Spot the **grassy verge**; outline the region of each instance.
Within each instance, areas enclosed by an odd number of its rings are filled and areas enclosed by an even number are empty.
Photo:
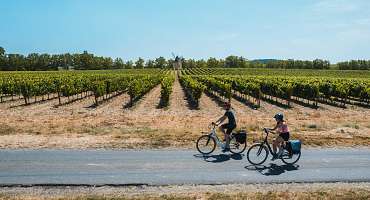
[[[237,200],[241,199],[260,200],[284,200],[289,199],[312,200],[317,200],[315,199],[324,200],[365,200],[370,199],[370,191],[365,189],[343,189],[339,190],[333,189],[321,189],[323,190],[309,191],[282,191],[254,192],[224,193],[219,193],[209,192],[196,194],[192,193],[186,194],[145,195],[128,196],[122,195],[81,195],[83,196],[76,195],[61,197],[50,197],[20,196],[15,196],[3,194],[0,195],[0,199],[5,200],[15,200],[24,199],[31,200],[42,199],[65,200],[164,200],[195,200],[199,199],[210,200],[216,200],[220,199],[225,200]]]

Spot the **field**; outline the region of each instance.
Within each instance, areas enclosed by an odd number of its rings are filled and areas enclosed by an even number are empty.
[[[369,114],[370,84],[370,71],[364,71],[247,69],[202,69],[198,68],[179,71],[154,69],[134,70],[86,71],[50,72],[0,72],[0,91],[1,97],[0,110],[2,118],[0,122],[0,148],[163,148],[172,148],[176,147],[193,148],[195,139],[200,136],[201,131],[207,131],[209,123],[216,120],[223,114],[222,103],[230,99],[238,118],[238,129],[248,129],[250,143],[261,138],[261,127],[271,127],[275,124],[271,116],[280,111],[286,115],[293,137],[301,139],[306,146],[341,146],[370,145],[370,119]]]

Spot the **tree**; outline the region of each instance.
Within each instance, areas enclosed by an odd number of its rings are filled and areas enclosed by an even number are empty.
[[[142,58],[138,57],[140,58],[135,62],[135,68],[138,69],[143,69],[144,68],[144,64],[145,62]]]
[[[244,68],[248,66],[247,60],[246,59],[242,57],[232,56],[228,56],[227,58],[226,56],[225,63],[225,67],[230,68]]]
[[[155,68],[165,68],[167,64],[167,62],[165,58],[163,57],[158,57],[160,58],[156,58],[155,61]]]
[[[116,58],[114,62],[113,68],[116,69],[123,69],[124,67],[124,63],[122,59],[120,58]]]
[[[35,53],[30,53],[26,58],[27,65],[27,69],[31,71],[37,70],[35,69],[38,67],[39,61],[39,54]]]
[[[152,60],[148,60],[145,65],[146,68],[154,68],[155,66],[155,62]]]
[[[218,68],[222,67],[220,61],[215,58],[211,57],[207,60],[207,67],[210,68]]]
[[[0,47],[0,57],[5,57],[5,49],[2,47]]]
[[[18,71],[22,70],[26,70],[25,65],[25,57],[23,55],[17,54],[8,54],[7,59],[7,64],[5,70]]]
[[[51,56],[48,54],[41,54],[38,61],[38,68],[37,66],[36,70],[50,70],[51,62],[51,58],[50,60]]]
[[[133,62],[131,61],[127,61],[125,65],[125,69],[133,69],[134,67]]]
[[[102,61],[102,65],[100,66],[103,66],[99,69],[112,69],[114,64],[113,59],[109,57],[103,57]]]
[[[183,68],[193,68],[197,67],[196,62],[194,59],[186,59],[188,60],[184,60],[183,63]]]
[[[90,54],[86,51],[85,51],[81,54],[80,55],[78,61],[78,63],[76,63],[76,67],[79,69],[93,69],[94,65],[94,55],[92,54]]]
[[[196,66],[200,68],[206,68],[207,66],[207,62],[202,59],[197,61],[196,62]]]
[[[0,47],[0,70],[1,70],[3,66],[4,68],[6,58],[5,57],[5,49],[2,47]]]

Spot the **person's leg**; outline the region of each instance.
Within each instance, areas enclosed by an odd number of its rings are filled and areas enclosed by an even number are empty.
[[[225,146],[227,148],[231,148],[229,147],[230,141],[230,135],[232,132],[234,128],[235,130],[235,127],[231,126],[232,127],[228,127],[226,132],[226,136],[224,137],[226,137],[226,141]]]
[[[283,151],[283,147],[282,144],[284,141],[284,140],[280,135],[278,138],[277,136],[276,143],[276,144],[279,150],[278,155],[279,157],[281,155]]]
[[[230,140],[230,136],[229,138],[230,134],[229,136],[229,130],[227,130],[225,134],[225,147],[226,149],[230,148],[229,146]]]
[[[273,143],[273,153],[276,154],[277,150],[277,139],[274,139],[272,143]]]
[[[223,133],[224,139],[225,141],[227,137],[226,138],[226,133],[224,125],[223,125],[219,127],[220,132]]]

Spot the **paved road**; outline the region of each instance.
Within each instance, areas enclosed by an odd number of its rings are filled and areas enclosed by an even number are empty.
[[[286,166],[279,160],[273,162],[267,161],[264,165],[257,168],[250,166],[246,158],[240,155],[230,155],[217,152],[208,157],[203,157],[194,151],[155,151],[122,151],[100,150],[79,151],[73,150],[0,150],[0,185],[4,186],[17,184],[26,185],[51,185],[55,184],[66,185],[102,185],[111,184],[115,185],[138,184],[158,185],[179,184],[216,184],[239,183],[304,182],[370,181],[370,149],[304,149],[301,160],[294,166]]]

